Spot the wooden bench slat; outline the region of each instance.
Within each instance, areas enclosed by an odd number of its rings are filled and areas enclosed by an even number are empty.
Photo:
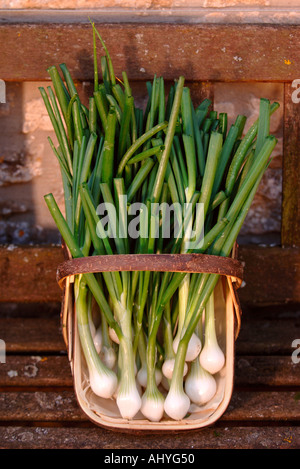
[[[9,247],[0,247],[0,278],[1,282],[0,293],[0,299],[4,302],[48,302],[61,300],[61,291],[56,283],[55,276],[57,266],[63,259],[62,252],[59,247],[17,247],[11,251]]]
[[[17,387],[26,390],[27,387],[64,387],[68,386],[72,387],[73,383],[70,366],[66,355],[61,356],[57,355],[40,356],[36,355],[31,356],[25,355],[7,355],[5,364],[2,363],[0,367],[0,388],[9,390]],[[235,362],[235,386],[244,388],[255,387],[295,387],[300,386],[300,382],[299,365],[293,363],[290,356],[241,356],[237,355]]]
[[[67,421],[86,421],[87,418],[78,405],[75,395],[71,390],[66,391],[52,392],[39,391],[31,392],[4,392],[0,393],[0,421],[58,421],[62,422]]]
[[[73,383],[70,366],[66,355],[45,355],[41,356],[37,355],[6,355],[6,364],[2,363],[0,367],[0,388],[27,387],[47,387],[60,386],[58,387],[72,386]]]
[[[67,386],[72,386],[73,384],[69,363],[66,356],[22,356],[8,355],[6,359],[6,364],[1,364],[0,371],[0,387],[10,387],[17,386],[28,387]],[[235,386],[300,386],[300,376],[298,370],[297,365],[292,362],[291,357],[273,356],[236,356]]]
[[[258,426],[252,425],[244,427],[240,425],[223,427],[218,424],[214,427],[176,434],[170,432],[166,434],[129,434],[110,431],[97,427],[87,428],[75,427],[67,428],[40,426],[32,427],[28,426],[24,427],[18,426],[0,427],[0,448],[21,449],[41,449],[45,448],[72,449],[98,449],[107,450],[102,457],[112,453],[114,449],[120,449],[151,450],[155,455],[156,449],[185,449],[193,451],[199,449],[298,449],[300,444],[300,427],[279,426]],[[147,458],[149,453],[138,452],[140,458]],[[103,462],[100,456],[99,463]]]
[[[239,258],[245,265],[245,271],[244,275],[245,287],[240,289],[238,293],[242,304],[263,305],[294,303],[300,302],[300,283],[297,276],[300,266],[300,248],[294,248],[244,246],[239,247]],[[60,246],[17,247],[11,251],[5,246],[1,246],[0,251],[0,302],[60,302],[62,293],[56,282],[56,270],[59,263],[63,261],[63,255]]]
[[[240,355],[266,355],[291,355],[294,350],[292,347],[292,341],[300,336],[300,324],[298,320],[292,319],[279,319],[275,315],[274,319],[270,319],[268,320],[256,318],[247,320],[244,316],[240,333],[236,343],[236,353]]]
[[[292,81],[297,75],[300,65],[299,45],[300,41],[300,30],[298,25],[245,24],[241,25],[209,24],[147,24],[141,22],[137,24],[132,23],[112,24],[97,24],[100,33],[103,37],[113,59],[116,73],[119,77],[124,69],[131,79],[143,80],[153,78],[154,74],[163,75],[165,79],[175,80],[182,73],[188,80],[241,81]],[[93,79],[92,50],[92,30],[90,24],[37,24],[8,24],[4,22],[0,27],[0,43],[4,45],[0,59],[0,75],[3,80],[25,81],[49,79],[46,69],[50,66],[66,62],[74,79],[88,81]]]
[[[56,392],[51,391],[47,392],[42,391],[28,392],[2,392],[0,395],[0,422],[17,421],[58,421],[62,422],[81,421],[88,421],[87,417],[79,407],[74,392],[67,390]],[[300,403],[295,392],[244,392],[234,391],[231,401],[221,420],[226,422],[235,421],[300,421]]]
[[[299,421],[300,413],[300,403],[298,393],[294,392],[252,392],[254,391],[241,392],[235,391],[232,396],[230,403],[225,413],[221,418],[222,420],[229,421],[245,421],[249,422],[254,421],[262,421],[266,420],[271,421]]]
[[[235,386],[239,387],[260,386],[281,386],[285,387],[294,386],[300,386],[300,369],[299,365],[292,362],[291,356],[244,356],[236,355],[235,364]]]
[[[236,355],[286,355],[290,356],[294,350],[292,347],[292,341],[300,336],[300,322],[292,315],[285,319],[280,318],[274,314],[273,318],[266,319],[244,314],[242,317],[242,325],[240,333],[236,343]],[[52,352],[60,353],[66,350],[61,331],[59,316],[52,318],[0,318],[0,324],[1,338],[6,342],[6,352],[11,353],[44,354]]]
[[[300,266],[300,250],[296,248],[293,249],[277,247],[261,247],[253,245],[254,246],[240,246],[239,251],[239,258],[244,262],[245,268],[244,280],[246,285],[238,291],[239,297],[242,303],[246,304],[261,305],[271,305],[292,303],[296,303],[300,301],[300,283],[298,280],[298,273]]]
[[[58,316],[57,318],[23,318],[20,320],[17,318],[0,318],[0,323],[1,339],[5,341],[7,353],[44,353],[65,351],[65,346],[61,332],[60,325],[60,320]]]

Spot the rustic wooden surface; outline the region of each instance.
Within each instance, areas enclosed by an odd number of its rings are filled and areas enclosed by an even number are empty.
[[[167,79],[172,80],[183,73],[187,80],[240,81],[292,81],[296,78],[300,67],[300,26],[257,25],[167,24],[129,24],[96,24],[112,56],[119,57],[115,67],[116,74],[120,74],[124,70],[128,71],[130,79],[144,80],[152,77],[154,73],[161,74]],[[92,54],[92,34],[90,24],[11,24],[0,24],[0,43],[5,44],[0,57],[0,75],[3,80],[21,81],[26,80],[44,80],[49,78],[46,70],[49,66],[49,59],[54,66],[66,61],[73,77],[79,80],[89,80],[93,78]],[[31,53],[34,45],[35,53]]]
[[[286,84],[285,89],[284,128],[284,137],[283,174],[283,189],[282,212],[282,237],[281,241],[283,246],[300,246],[300,159],[299,155],[300,149],[299,143],[300,139],[300,120],[299,103],[293,102],[292,95],[296,89]]]
[[[89,422],[78,406],[73,391],[71,374],[59,322],[59,302],[62,294],[55,280],[56,267],[62,260],[61,248],[54,246],[0,247],[0,338],[6,342],[6,364],[0,362],[0,448],[60,448],[141,449],[255,448],[300,449],[300,364],[292,362],[293,340],[300,338],[300,307],[293,304],[300,303],[299,265],[300,261],[299,174],[299,113],[297,105],[291,101],[291,82],[297,77],[300,66],[300,26],[260,25],[160,24],[99,24],[99,29],[112,55],[119,58],[114,67],[117,75],[126,69],[130,79],[141,83],[157,74],[162,74],[166,80],[172,80],[182,74],[190,81],[201,83],[201,92],[213,98],[213,82],[284,82],[284,128],[282,238],[282,246],[274,247],[242,246],[238,256],[245,264],[245,286],[238,291],[243,310],[241,331],[236,343],[235,388],[229,407],[219,421],[209,428],[175,434],[123,434],[98,427]],[[4,23],[0,27],[0,42],[4,45],[0,57],[0,79],[8,81],[48,80],[47,66],[67,61],[69,69],[76,80],[90,81],[93,77],[91,28],[89,24]],[[49,302],[55,305],[49,309]]]
[[[239,295],[243,304],[265,305],[270,304],[296,303],[300,301],[300,284],[299,280],[300,258],[300,248],[260,247],[255,246],[239,246],[239,259],[245,264],[244,273],[245,286],[239,290]],[[61,248],[57,246],[43,246],[17,247],[12,250],[8,247],[0,246],[0,302],[42,302],[61,301],[61,291],[56,281],[56,268],[64,260]]]
[[[29,317],[23,314],[21,305],[19,312],[2,314],[0,326],[7,344],[7,354],[6,363],[0,365],[0,448],[19,449],[41,448],[134,449],[194,449],[208,448],[291,449],[300,447],[300,364],[292,363],[292,339],[300,336],[300,309],[287,307],[267,308],[256,308],[244,311],[241,332],[236,342],[235,385],[230,405],[219,421],[210,427],[186,432],[170,433],[137,433],[133,435],[98,427],[90,422],[78,406],[73,390],[71,373],[61,333],[59,311],[48,313],[46,307],[41,307],[40,316]]]

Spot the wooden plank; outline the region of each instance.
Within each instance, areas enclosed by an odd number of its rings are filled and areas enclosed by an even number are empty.
[[[36,355],[7,355],[6,359],[6,363],[2,363],[0,369],[0,388],[27,387],[35,387],[72,386],[73,384],[69,362],[66,355]],[[300,386],[300,381],[299,366],[291,361],[291,353],[287,356],[277,355],[242,355],[238,352],[243,347],[239,346],[236,354],[235,367],[235,383],[238,387],[261,386],[273,387],[274,386]],[[252,329],[247,328],[246,333],[252,333]],[[290,348],[291,352],[295,349]]]
[[[300,246],[300,148],[299,144],[300,138],[300,104],[296,99],[298,95],[295,95],[296,89],[291,86],[291,84],[286,83],[284,89],[284,131],[283,162],[282,202],[282,218],[281,241],[283,246]]]
[[[36,355],[8,355],[6,358],[6,363],[1,364],[0,371],[0,388],[9,390],[15,387],[29,388],[44,387],[60,387],[73,386],[71,371],[67,356],[47,355],[42,356]],[[242,356],[237,354],[235,362],[235,386],[245,388],[249,388],[249,386],[263,387],[300,387],[300,380],[299,365],[293,363],[290,356],[252,356],[248,355]]]
[[[130,23],[96,24],[107,45],[115,65],[115,72],[119,77],[123,69],[127,71],[130,79],[145,80],[156,74],[163,75],[165,79],[173,80],[182,74],[189,80],[238,81],[292,81],[297,75],[300,65],[300,30],[298,25],[245,24],[241,25],[211,24],[169,24],[165,23],[149,24],[139,22],[138,24]],[[0,43],[6,45],[2,50],[0,61],[0,75],[3,80],[21,81],[26,80],[48,80],[47,67],[66,61],[74,79],[87,81],[93,79],[92,54],[92,30],[90,24],[51,24],[27,23],[7,24],[0,25]]]
[[[251,246],[241,246],[239,250],[239,258],[245,265],[244,279],[246,285],[238,291],[242,305],[252,305],[256,306],[295,303],[300,302],[300,284],[299,280],[300,264],[300,248],[265,247]],[[58,264],[63,261],[63,255],[60,246],[18,247],[12,250],[2,246],[0,250],[0,302],[61,302],[61,291],[56,282],[56,271]]]
[[[257,317],[253,319],[243,315],[241,330],[236,342],[236,351],[237,355],[286,355],[290,357],[295,349],[292,346],[292,341],[300,336],[300,323],[296,316],[292,316],[288,319],[279,319],[275,316],[268,320]],[[30,354],[44,354],[65,351],[65,346],[62,337],[59,318],[42,318],[37,320],[36,318],[22,318],[21,322],[18,318],[0,318],[0,324],[1,338],[5,341],[7,353],[13,354],[25,353]]]
[[[236,354],[235,365],[235,386],[245,388],[249,388],[249,386],[262,387],[285,387],[296,386],[300,387],[300,366],[292,361],[291,356],[266,356],[268,355],[251,356],[247,355],[243,356]]]
[[[99,463],[103,462],[106,455],[112,455],[113,450],[145,450],[136,454],[141,458],[147,458],[151,453],[156,454],[157,450],[175,449],[192,451],[200,449],[299,449],[300,443],[300,427],[284,426],[244,426],[238,425],[232,426],[215,426],[190,432],[160,434],[147,433],[141,434],[125,434],[100,428],[87,428],[75,427],[67,428],[40,426],[30,427],[16,426],[0,427],[0,448],[19,449],[101,449],[106,451],[99,455]]]
[[[74,392],[69,391],[49,392],[40,391],[30,392],[1,392],[0,397],[0,421],[4,422],[13,421],[50,421],[58,422],[85,421],[88,419],[78,405]]]
[[[255,320],[248,320],[244,315],[240,332],[236,342],[236,353],[239,355],[288,355],[291,357],[292,353],[295,349],[292,346],[292,341],[300,336],[300,324],[296,317],[293,319],[288,320],[275,318],[275,317],[268,320],[256,318]]]
[[[230,403],[225,413],[221,418],[223,421],[245,421],[249,422],[254,421],[267,421],[272,422],[277,421],[288,422],[300,420],[300,405],[299,392],[249,392],[234,392]]]
[[[13,250],[8,246],[7,248],[3,247],[0,248],[0,277],[1,281],[0,292],[1,301],[6,302],[38,302],[61,301],[61,291],[56,282],[55,275],[57,266],[63,259],[62,250],[58,247],[19,247]]]
[[[252,246],[241,246],[239,250],[239,259],[244,262],[245,268],[245,273],[244,277],[245,283],[245,287],[240,289],[238,293],[242,304],[265,305],[271,305],[292,303],[296,303],[300,301],[300,284],[299,280],[300,264],[300,250],[295,248],[293,249],[277,247],[259,247],[254,245]]]
[[[72,422],[88,421],[88,417],[84,413],[78,405],[74,392],[71,390],[59,391],[11,392],[2,392],[0,395],[0,422],[18,421],[23,422],[35,421],[46,422]],[[231,401],[226,411],[219,419],[225,422],[247,421],[274,422],[283,421],[287,422],[300,421],[300,401],[297,392],[242,392],[234,391]]]
[[[47,354],[45,353],[65,351],[65,346],[60,326],[60,320],[58,316],[57,318],[22,318],[22,320],[15,318],[0,318],[0,323],[1,339],[5,341],[7,353]]]
[[[6,355],[6,363],[2,363],[0,367],[0,388],[6,388],[10,389],[14,387],[21,387],[25,388],[30,387],[58,387],[72,386],[73,383],[70,366],[66,355],[58,356],[60,355]]]

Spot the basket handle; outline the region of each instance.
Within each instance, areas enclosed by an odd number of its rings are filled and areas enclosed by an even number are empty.
[[[62,290],[65,286],[65,280],[79,274],[107,272],[112,271],[146,271],[204,273],[218,274],[226,277],[227,279],[233,302],[236,320],[235,329],[235,338],[238,337],[241,325],[241,318],[242,312],[237,292],[237,290],[241,285],[243,277],[243,264],[236,259],[237,253],[237,247],[236,245],[231,257],[226,257],[204,254],[135,254],[113,255],[105,255],[76,258],[70,258],[65,251],[66,260],[58,265],[56,277],[58,284]]]
[[[56,277],[59,286],[63,289],[65,279],[70,276],[89,273],[94,273],[118,271],[144,271],[202,273],[207,273],[223,275],[230,277],[240,286],[243,278],[243,264],[235,258],[203,254],[118,254],[116,255],[103,255],[84,257],[65,260],[65,261],[58,265]]]

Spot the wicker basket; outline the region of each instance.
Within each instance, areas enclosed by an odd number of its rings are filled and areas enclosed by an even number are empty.
[[[133,255],[95,256],[87,258],[68,259],[59,266],[57,272],[57,280],[63,291],[63,296],[61,312],[61,321],[64,340],[66,345],[73,378],[75,393],[80,407],[91,421],[98,425],[114,429],[129,431],[189,430],[204,427],[212,424],[218,420],[225,411],[230,401],[233,389],[234,379],[234,351],[235,341],[240,329],[241,311],[236,290],[241,284],[243,273],[243,266],[236,258],[236,245],[231,258],[198,254],[158,255]],[[76,311],[74,305],[73,289],[74,275],[92,272],[115,271],[144,270],[218,273],[221,276],[215,289],[215,303],[216,331],[219,344],[225,355],[226,362],[224,368],[215,377],[217,381],[217,392],[212,400],[202,407],[192,406],[188,417],[179,421],[174,421],[166,416],[159,422],[148,421],[141,413],[137,414],[133,420],[125,420],[121,417],[114,399],[103,399],[95,395],[89,387],[87,368],[81,349],[76,323]]]

